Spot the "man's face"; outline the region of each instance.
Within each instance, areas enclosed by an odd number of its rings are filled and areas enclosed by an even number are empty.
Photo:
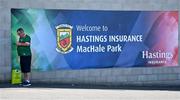
[[[24,32],[23,31],[19,31],[17,32],[18,36],[23,37],[24,36]]]

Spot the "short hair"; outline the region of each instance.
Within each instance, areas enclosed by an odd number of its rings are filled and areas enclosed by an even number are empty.
[[[18,33],[18,31],[23,32],[24,32],[23,28],[18,28],[17,31]]]

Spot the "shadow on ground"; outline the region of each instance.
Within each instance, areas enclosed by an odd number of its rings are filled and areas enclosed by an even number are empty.
[[[63,84],[57,83],[59,84],[55,83],[32,83],[32,85],[26,88],[64,88],[79,89],[109,89],[113,90],[111,89],[117,90],[115,89],[122,90],[164,90],[168,91],[166,90],[171,91],[180,91],[180,85],[171,86],[167,85],[142,85],[144,86],[136,85],[98,85],[82,84]],[[0,83],[0,88],[24,88],[23,86],[19,85],[13,85],[9,83]]]

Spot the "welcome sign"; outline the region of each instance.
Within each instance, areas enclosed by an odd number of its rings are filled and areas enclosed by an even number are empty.
[[[19,68],[19,58],[17,54],[17,49],[16,45],[12,45],[18,40],[18,37],[16,31],[21,26],[25,31],[31,38],[32,62],[32,68],[35,70],[41,70],[45,71],[49,70],[70,69],[104,68],[121,67],[139,67],[162,66],[178,66],[178,11],[109,11],[87,10],[61,10],[39,9],[11,9],[11,25],[12,47],[12,64],[14,68]]]

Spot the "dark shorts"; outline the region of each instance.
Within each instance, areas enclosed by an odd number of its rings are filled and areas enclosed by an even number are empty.
[[[31,56],[20,56],[20,64],[22,73],[27,73],[31,72]]]

